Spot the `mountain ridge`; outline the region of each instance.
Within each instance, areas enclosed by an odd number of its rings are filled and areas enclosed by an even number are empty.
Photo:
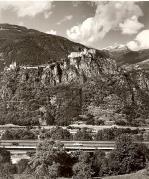
[[[68,54],[69,54],[74,51],[75,52],[80,51],[80,49],[88,48],[81,44],[73,42],[63,37],[55,35],[49,34],[44,33],[39,31],[20,26],[7,24],[0,24],[0,60],[1,66],[8,65],[15,61],[19,64],[30,65],[35,65],[47,63],[49,61],[56,61],[65,58],[67,58]]]
[[[119,48],[119,46],[108,48],[103,49],[104,53],[105,51],[105,56],[113,59],[116,60],[116,61],[119,66],[127,64],[136,64],[148,59],[149,59],[149,49],[142,49],[137,51],[133,51],[128,48],[127,45],[125,45]]]

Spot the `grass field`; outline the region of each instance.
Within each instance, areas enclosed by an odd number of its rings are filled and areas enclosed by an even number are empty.
[[[149,176],[147,176],[145,170],[143,170],[135,173],[123,175],[115,176],[106,177],[103,179],[149,179]]]
[[[142,170],[135,173],[122,175],[115,176],[103,177],[104,178],[100,177],[103,179],[149,179],[149,176],[146,175],[146,170]],[[35,177],[33,176],[21,174],[22,175],[16,175],[12,176],[15,178],[13,179],[35,179]],[[68,178],[59,177],[59,178],[56,179],[71,179],[73,178]],[[1,176],[0,179],[2,179]],[[40,177],[39,179],[41,179]]]
[[[14,175],[14,179],[35,179],[35,177],[34,176],[26,175],[20,174],[22,175]],[[70,179],[72,178],[68,178],[59,177],[59,178],[56,179]],[[1,179],[1,178],[0,177],[0,179]],[[39,177],[39,179],[40,179],[40,178]]]

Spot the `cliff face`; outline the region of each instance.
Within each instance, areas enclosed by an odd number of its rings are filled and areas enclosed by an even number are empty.
[[[82,54],[76,57],[67,58],[62,62],[53,63],[50,65],[46,66],[46,67],[43,71],[42,75],[41,76],[42,82],[44,85],[49,78],[51,80],[50,83],[50,84],[54,85],[62,83],[65,84],[75,83],[78,84],[82,84],[88,79],[94,77],[92,76],[97,76],[103,73],[104,74],[114,74],[116,73],[116,69],[117,67],[115,63],[112,59],[106,59],[100,58],[96,53],[94,54],[90,54],[87,50],[86,54]],[[77,52],[77,56],[79,53],[80,52]]]
[[[74,56],[69,56],[64,59],[60,61],[39,65],[34,66],[24,65],[20,65],[16,62],[13,62],[10,66],[5,68],[5,71],[9,71],[16,70],[18,71],[20,76],[18,77],[23,80],[21,81],[26,81],[27,78],[29,78],[33,81],[39,80],[44,85],[49,85],[54,86],[62,83],[63,84],[68,84],[73,82],[74,83],[83,84],[87,79],[95,77],[102,74],[107,75],[113,75],[118,73],[118,69],[116,64],[114,60],[110,59],[101,58],[97,51],[95,50],[91,54],[90,50],[85,49],[84,51],[80,52],[74,52],[70,53]],[[31,74],[34,73],[36,74]]]

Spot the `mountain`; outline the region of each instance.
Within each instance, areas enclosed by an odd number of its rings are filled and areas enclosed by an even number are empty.
[[[135,51],[130,50],[127,46],[123,45],[119,45],[121,46],[112,46],[109,48],[103,49],[103,51],[105,55],[107,58],[111,58],[115,60],[116,60],[116,61],[119,66],[127,64],[129,65],[131,64],[135,64],[140,63],[148,59],[149,59],[149,49],[147,49]]]
[[[124,57],[130,50],[124,47],[106,50],[101,50],[91,49],[80,44],[72,42],[62,37],[47,34],[34,30],[23,27],[5,24],[1,25],[0,36],[1,41],[0,46],[1,58],[1,62],[5,68],[1,69],[0,88],[0,124],[4,124],[11,123],[21,125],[39,125],[39,121],[47,120],[45,121],[51,125],[68,125],[74,121],[72,120],[78,120],[78,116],[81,114],[92,116],[89,120],[96,124],[100,124],[106,121],[106,120],[113,121],[117,124],[126,125],[146,125],[149,117],[149,73],[136,66],[119,66],[114,59],[118,59]]]
[[[142,61],[137,63],[137,65],[143,69],[146,69],[144,70],[149,71],[149,59]]]

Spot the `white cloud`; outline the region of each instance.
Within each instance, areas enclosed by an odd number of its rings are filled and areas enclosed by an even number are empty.
[[[144,27],[144,24],[143,24],[139,22],[137,17],[135,16],[134,16],[129,19],[127,19],[123,22],[125,23],[120,23],[119,26],[123,34],[136,34],[140,29]]]
[[[55,30],[51,29],[51,30],[46,32],[47,34],[51,34],[56,35],[57,33]]]
[[[80,1],[72,1],[73,8],[74,7],[78,7],[78,5],[82,2]]]
[[[23,26],[24,26],[24,22],[20,21],[18,24],[18,25]]]
[[[59,25],[63,23],[64,22],[69,21],[74,17],[71,15],[67,15],[69,16],[66,16],[58,22],[57,21],[57,25]]]
[[[45,19],[46,19],[54,12],[50,11],[45,11],[44,14]]]
[[[52,2],[48,0],[25,0],[27,1],[23,0],[19,0],[15,1],[14,0],[11,0],[7,1],[0,1],[0,14],[2,10],[11,9],[16,12],[19,17],[22,17],[29,16],[33,17],[40,13],[44,13],[45,18],[49,17],[50,13],[51,15]]]
[[[142,24],[138,22],[138,18],[144,14],[138,4],[135,3],[137,2],[118,1],[120,2],[97,2],[96,4],[97,6],[95,14],[93,17],[88,18],[79,25],[78,26],[74,26],[66,31],[68,37],[73,40],[76,41],[89,45],[93,45],[96,42],[101,38],[105,38],[104,37],[109,31],[118,29],[122,31],[122,33],[128,33],[132,34],[133,33],[137,33],[139,29],[143,27],[143,25]],[[127,29],[126,27],[127,24]]]
[[[144,49],[149,49],[149,28],[148,30],[144,30],[138,34],[134,40],[129,42],[130,43],[127,43],[128,48],[131,50],[136,51]]]

